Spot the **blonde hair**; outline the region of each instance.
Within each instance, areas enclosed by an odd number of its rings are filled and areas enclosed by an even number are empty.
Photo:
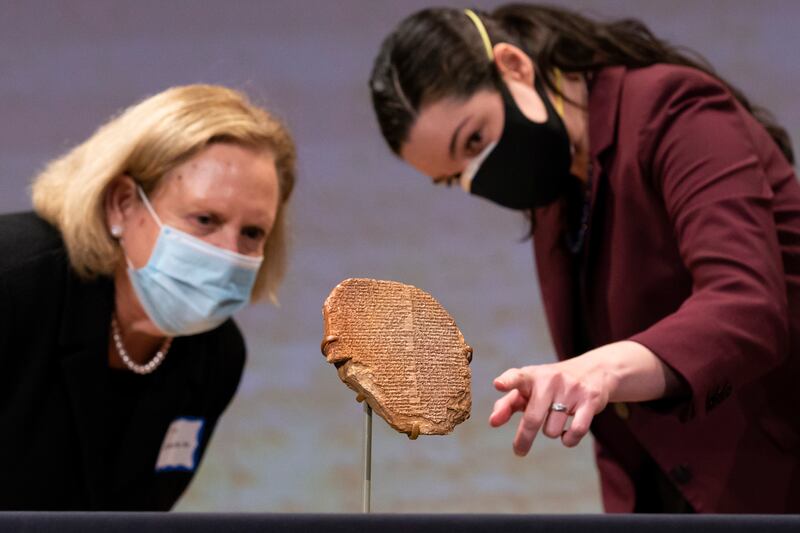
[[[276,218],[264,248],[264,260],[253,290],[253,299],[267,297],[276,303],[276,290],[285,272],[287,250],[286,205],[295,183],[296,152],[293,140],[284,125],[265,110],[252,104],[244,94],[226,87],[209,85],[190,85],[171,88],[128,108],[99,128],[89,139],[53,161],[35,178],[32,187],[32,201],[37,213],[59,229],[66,245],[71,265],[78,275],[85,278],[111,274],[121,258],[119,243],[109,234],[105,218],[104,199],[109,184],[118,177],[126,174],[136,178],[146,192],[150,192],[169,171],[211,143],[228,142],[270,151],[275,159],[280,195]]]

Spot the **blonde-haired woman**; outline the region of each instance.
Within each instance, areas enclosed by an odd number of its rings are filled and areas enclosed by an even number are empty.
[[[33,182],[34,212],[0,216],[0,454],[0,509],[78,510],[83,509],[168,510],[192,479],[214,428],[238,386],[245,359],[245,342],[230,316],[253,299],[273,298],[285,266],[285,209],[295,180],[295,148],[289,133],[280,122],[236,91],[218,86],[194,85],[169,89],[130,108],[101,127],[92,137],[49,165]]]

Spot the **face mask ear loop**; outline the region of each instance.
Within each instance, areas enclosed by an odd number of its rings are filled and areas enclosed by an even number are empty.
[[[137,191],[145,206],[160,228],[164,227],[162,223],[141,187],[142,186],[137,185]],[[125,252],[124,247],[121,246],[123,255],[130,270],[136,270],[133,264]]]
[[[141,186],[137,185],[137,190],[144,204],[147,209],[161,229],[163,225],[161,221],[144,192]]]
[[[120,247],[122,248],[122,252],[125,259],[127,265],[130,270],[136,270],[134,266],[125,252],[124,248]]]
[[[135,268],[133,264],[129,258],[125,250],[124,243],[124,241],[121,237],[118,242],[119,242],[119,246],[127,265],[130,271],[131,270],[135,270]]]

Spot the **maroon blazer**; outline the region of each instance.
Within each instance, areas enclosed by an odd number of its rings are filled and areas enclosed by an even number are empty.
[[[697,512],[800,512],[800,200],[800,189],[793,169],[761,125],[741,107],[721,83],[697,70],[660,64],[642,69],[609,68],[597,73],[591,83],[588,112],[592,167],[591,215],[580,270],[565,244],[565,202],[537,211],[534,247],[543,301],[557,354],[562,359],[577,355],[574,313],[580,311],[591,348],[627,338],[646,346],[684,379],[690,395],[678,400],[610,406],[592,423],[605,510],[625,513],[634,509],[634,486],[643,457],[649,454]]]

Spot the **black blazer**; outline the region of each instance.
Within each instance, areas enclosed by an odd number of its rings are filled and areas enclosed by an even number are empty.
[[[163,365],[144,379],[137,402],[125,402],[111,386],[107,360],[111,311],[114,299],[112,282],[107,277],[89,281],[78,279],[69,266],[60,232],[32,213],[0,215],[0,510],[169,510],[188,485],[205,450],[216,423],[237,390],[245,360],[245,346],[237,326],[230,320],[209,333],[175,339]],[[198,439],[193,470],[156,467],[165,436],[173,421],[182,417],[204,421]],[[109,427],[116,427],[113,439]]]

